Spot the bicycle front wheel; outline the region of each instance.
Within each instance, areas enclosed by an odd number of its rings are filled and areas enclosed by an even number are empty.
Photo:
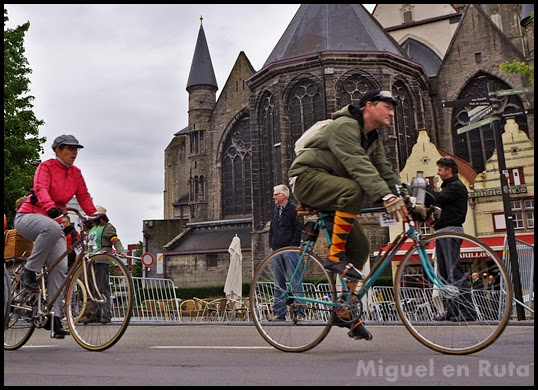
[[[462,355],[477,352],[492,344],[501,334],[509,321],[512,303],[512,287],[503,263],[493,249],[475,237],[466,234],[443,232],[424,237],[419,248],[413,247],[406,253],[395,274],[395,300],[398,312],[405,326],[416,339],[428,348],[445,354]],[[483,285],[487,285],[487,275],[495,275],[498,285],[498,290],[471,289],[471,274],[476,272],[484,280]],[[451,248],[451,256],[441,255],[441,248]],[[427,263],[420,262],[421,254]]]
[[[69,284],[66,296],[66,315],[71,334],[77,343],[84,348],[91,351],[104,351],[117,343],[125,332],[130,322],[134,300],[134,296],[132,280],[127,268],[120,258],[109,254],[96,254],[85,260],[85,264],[80,264],[76,270]]]
[[[301,352],[309,350],[318,345],[329,333],[334,314],[331,306],[323,304],[326,299],[335,303],[336,293],[334,281],[330,274],[324,269],[322,261],[313,253],[308,252],[303,256],[301,247],[285,247],[273,252],[265,258],[256,271],[253,278],[250,291],[250,302],[252,319],[261,336],[273,347],[286,352]]]

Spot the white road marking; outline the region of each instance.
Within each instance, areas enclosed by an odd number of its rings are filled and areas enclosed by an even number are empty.
[[[149,348],[154,349],[275,349],[272,347],[265,347],[245,346],[154,346]]]

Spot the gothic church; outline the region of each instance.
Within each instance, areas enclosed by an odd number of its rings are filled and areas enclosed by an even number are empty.
[[[398,103],[392,126],[381,129],[387,152],[395,169],[401,172],[422,130],[438,147],[466,161],[477,172],[481,172],[496,148],[489,127],[459,135],[457,130],[469,124],[468,107],[443,108],[443,101],[488,96],[487,82],[492,81],[497,89],[529,87],[529,81],[521,76],[498,71],[502,61],[534,61],[534,25],[529,22],[532,5],[510,4],[459,5],[379,4],[371,15],[361,4],[302,4],[260,70],[254,70],[245,53],[240,53],[217,99],[217,84],[204,30],[201,23],[186,89],[189,96],[189,117],[187,126],[174,134],[165,152],[164,221],[144,221],[144,242],[146,251],[161,255],[156,265],[148,270],[147,276],[170,278],[178,286],[223,285],[229,262],[228,248],[234,236],[240,236],[243,256],[243,280],[248,282],[257,266],[268,252],[267,235],[273,202],[272,198],[273,186],[288,182],[288,169],[294,157],[293,144],[317,120],[325,119],[345,105],[356,103],[366,91],[377,88],[391,91]],[[509,95],[500,102],[504,114],[513,113],[521,130],[534,140],[533,95]],[[377,225],[377,219],[364,216],[373,248],[383,246],[388,240],[388,233]]]

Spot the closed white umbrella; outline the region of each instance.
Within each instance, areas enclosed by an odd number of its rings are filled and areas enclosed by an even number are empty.
[[[233,239],[229,247],[228,251],[230,254],[230,264],[224,288],[224,292],[229,300],[240,301],[242,296],[242,262],[241,245],[239,237],[236,235]]]

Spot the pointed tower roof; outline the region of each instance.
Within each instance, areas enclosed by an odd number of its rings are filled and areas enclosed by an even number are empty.
[[[522,4],[521,13],[521,18],[520,16],[521,21],[519,25],[524,26],[529,22],[531,14],[534,9],[534,5],[532,4]]]
[[[214,87],[218,89],[218,87],[206,39],[204,30],[202,24],[202,17],[200,17],[200,27],[195,49],[187,84],[187,89],[192,86],[199,85],[205,85]]]
[[[280,61],[324,51],[361,52],[388,52],[408,59],[406,54],[398,44],[383,28],[367,10],[360,4],[302,4],[265,63],[263,68],[275,61]]]

